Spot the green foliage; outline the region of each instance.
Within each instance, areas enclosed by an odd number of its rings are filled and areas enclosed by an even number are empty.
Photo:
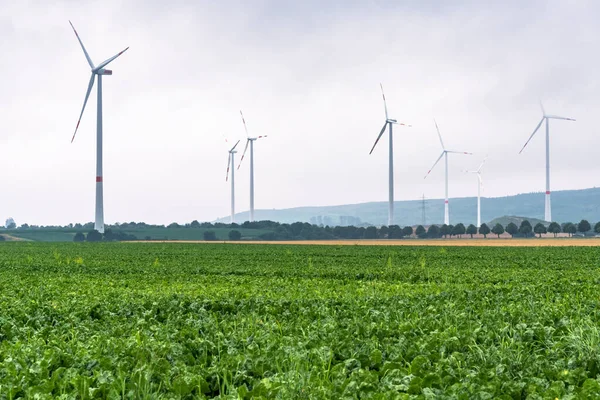
[[[466,233],[470,235],[471,238],[473,238],[473,235],[476,234],[477,234],[477,228],[475,225],[471,224],[466,228]]]
[[[563,231],[563,232],[567,233],[571,236],[575,233],[577,232],[577,225],[576,227],[574,223],[568,222],[564,224],[562,229]]]
[[[427,231],[427,237],[432,238],[438,238],[441,236],[440,232],[440,228],[436,225],[430,225]]]
[[[445,224],[443,224],[440,228],[440,234],[445,237],[446,239],[448,235],[451,234],[451,228],[449,225]]]
[[[91,242],[98,242],[102,241],[102,234],[96,230],[93,230],[89,232],[86,237],[86,241]]]
[[[228,236],[229,240],[233,241],[237,241],[241,239],[242,235],[240,231],[238,230],[231,230],[230,232],[229,230]]]
[[[535,233],[539,235],[540,238],[542,236],[540,235],[547,233],[547,230],[544,224],[540,223],[539,223],[535,225],[534,229],[533,229]]]
[[[466,233],[466,229],[464,225],[465,224],[459,223],[453,227],[452,228],[452,235],[455,235],[460,237],[464,234]]]
[[[78,232],[74,235],[73,240],[75,242],[84,242],[86,238],[85,239],[85,235],[81,232]]]
[[[505,231],[504,227],[499,223],[496,223],[494,227],[492,228],[491,232],[497,235],[498,237],[499,238]]]
[[[404,226],[406,227],[402,228],[402,234],[405,236],[411,236],[413,234],[413,230],[412,226]]]
[[[420,238],[422,238],[426,237],[426,232],[425,228],[421,225],[418,225],[416,229],[415,230],[415,234]]]
[[[511,222],[506,226],[506,232],[509,233],[512,237],[519,232],[519,228],[518,227],[515,223]]]
[[[600,233],[600,222],[599,222],[595,224],[594,228],[594,232],[596,233]]]
[[[479,228],[479,233],[484,235],[484,238],[487,238],[487,236],[491,231],[488,225],[484,223],[482,223],[482,224]]]
[[[388,238],[391,239],[400,239],[404,236],[404,232],[406,227],[402,229],[397,225],[390,225],[388,229]],[[412,233],[412,229],[411,227],[411,231]]]
[[[364,236],[362,236],[366,239],[376,239],[378,236],[378,231],[376,227],[374,226],[370,226],[365,229]]]
[[[553,233],[555,238],[557,235],[557,234],[561,232],[561,226],[556,222],[552,222],[548,227],[548,232]]]
[[[589,222],[587,220],[583,219],[584,220],[581,220],[577,227],[577,230],[580,232],[585,233],[590,231],[591,230],[591,226]]]
[[[214,231],[205,231],[203,234],[203,239],[206,241],[213,241],[218,240]]]
[[[596,266],[600,250],[594,247],[540,248],[465,247],[309,246],[218,244],[104,243],[91,244],[7,242],[0,247],[0,398],[279,398],[283,399],[494,398],[599,398],[600,331],[598,327],[597,305],[600,271]]]
[[[533,229],[529,221],[528,220],[524,220],[521,224],[519,228],[519,233],[526,237],[527,237],[532,233]]]

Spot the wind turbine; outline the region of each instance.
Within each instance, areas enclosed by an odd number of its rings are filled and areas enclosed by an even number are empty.
[[[477,208],[477,227],[479,228],[481,225],[481,204],[480,200],[481,190],[483,186],[482,178],[481,175],[481,171],[484,164],[487,158],[487,156],[482,162],[477,170],[471,171],[473,170],[468,170],[464,172],[469,173],[473,173],[477,174],[478,182],[478,187]]]
[[[386,119],[384,124],[369,154],[371,154],[387,128],[389,132],[389,188],[388,221],[388,226],[393,225],[394,215],[394,190],[393,167],[393,145],[392,124],[401,125],[410,127],[412,125],[407,125],[403,123],[398,123],[397,120],[389,118],[386,101],[383,89],[381,82],[380,85],[383,99]]]
[[[443,150],[439,157],[424,177],[425,180],[443,156],[445,159],[445,198],[444,221],[445,225],[449,225],[449,210],[448,187],[448,154],[451,153],[470,155],[473,153],[465,152],[451,151],[446,149],[442,140],[442,138],[436,121],[434,120],[438,136]]]
[[[235,168],[231,168],[231,223],[233,224],[235,221],[235,193],[234,178],[234,174]],[[228,151],[229,155],[227,168],[226,181],[228,180],[229,176],[230,166],[234,166],[234,154],[238,152],[234,149],[236,148],[240,141],[239,139],[232,148]]]
[[[258,139],[268,137],[265,135],[255,137],[251,137],[248,135],[248,131],[242,111],[240,110],[241,117],[244,125],[244,127],[247,137],[246,145],[238,166],[239,170],[249,145],[250,147],[250,216],[249,221],[252,222],[254,221],[254,175],[253,152],[253,143]]]
[[[98,76],[97,97],[97,141],[96,170],[96,189],[95,228],[99,233],[104,233],[103,195],[102,153],[102,75],[112,75],[112,71],[104,68],[110,63],[126,51],[129,47],[126,48],[114,56],[95,66],[92,61],[71,21],[69,22],[80,44],[88,63],[91,68],[91,76],[82,109],[71,142],[73,142],[79,126],[86,105],[95,81],[95,77]]]
[[[520,155],[529,142],[533,137],[539,129],[544,121],[545,119],[546,125],[546,180],[545,205],[545,221],[552,222],[551,213],[550,181],[550,169],[549,162],[550,164],[549,133],[549,119],[555,119],[571,121],[575,121],[575,119],[553,115],[548,115],[546,114],[542,103],[540,101],[540,105],[542,110],[543,116],[535,129],[519,153]]]

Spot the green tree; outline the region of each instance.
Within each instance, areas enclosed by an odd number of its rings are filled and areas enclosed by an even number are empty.
[[[402,228],[402,232],[404,236],[411,236],[413,234],[413,230],[412,226],[404,226],[406,227]]]
[[[519,229],[515,223],[511,222],[506,226],[506,232],[510,234],[512,238],[513,236],[519,232]]]
[[[198,228],[200,227],[200,223],[196,220],[194,220],[190,223],[190,227],[193,228]]]
[[[415,231],[415,235],[416,233],[417,237],[422,238],[426,237],[426,232],[425,228],[421,225],[418,225]]]
[[[440,228],[440,234],[446,238],[447,238],[447,235],[451,234],[451,228],[449,225],[445,224],[443,224]]]
[[[589,222],[587,220],[583,219],[582,219],[578,225],[577,228],[578,231],[585,234],[585,233],[590,231],[591,230],[591,226]]]
[[[537,223],[534,228],[534,232],[539,235],[540,239],[541,237],[541,235],[547,233],[547,229],[546,229],[545,225],[540,222],[541,223]]]
[[[557,222],[553,222],[549,225],[548,230],[548,232],[553,233],[554,237],[556,237],[559,232],[560,234],[561,230],[561,226]]]
[[[380,227],[378,231],[378,236],[379,238],[384,239],[388,237],[389,235],[389,227],[384,225]]]
[[[479,233],[484,235],[484,238],[487,238],[487,233],[488,235],[491,231],[487,224],[483,223],[480,227],[479,229]]]
[[[570,237],[575,233],[577,232],[577,228],[573,223],[569,222],[568,222],[564,224],[563,228],[563,232],[568,233]]]
[[[470,235],[471,238],[473,238],[473,235],[476,234],[477,234],[477,228],[475,225],[471,224],[470,223],[466,229],[466,233]]]
[[[519,228],[519,233],[523,234],[526,238],[527,237],[532,233],[533,229],[529,221],[527,220],[523,220]]]
[[[4,236],[2,235],[0,235],[0,242],[2,242],[6,240]]]
[[[391,225],[389,226],[388,237],[390,239],[401,239],[403,236],[403,232],[401,228],[397,225]]]
[[[427,236],[430,238],[438,238],[441,236],[440,229],[437,225],[430,225],[430,226],[427,231]]]
[[[228,234],[228,236],[229,240],[234,241],[238,241],[241,239],[242,235],[240,231],[236,230],[230,230]]]
[[[374,226],[370,226],[366,228],[364,232],[364,238],[367,239],[376,239],[377,237],[377,228]]]
[[[596,233],[600,233],[600,222],[599,222],[595,224],[594,228],[594,232]]]
[[[452,235],[456,235],[460,237],[459,238],[464,234],[466,233],[466,229],[464,225],[465,224],[459,223],[453,227],[452,230]]]
[[[85,240],[85,236],[82,232],[78,232],[74,235],[73,240],[75,242],[84,242]]]
[[[499,223],[497,223],[492,229],[492,233],[497,234],[497,235],[499,239],[500,235],[504,233],[505,231],[504,227]]]
[[[89,242],[101,242],[103,237],[101,233],[96,230],[91,230],[87,235],[86,240]]]
[[[203,233],[203,237],[205,241],[213,241],[217,240],[216,235],[214,231],[206,231]]]

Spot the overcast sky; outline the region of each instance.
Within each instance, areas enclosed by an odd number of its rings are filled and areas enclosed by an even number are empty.
[[[0,146],[1,218],[14,217],[18,224],[62,224],[94,220],[96,105],[96,89],[91,95],[74,144],[70,143],[91,73],[68,20],[74,23],[95,64],[130,46],[129,50],[109,66],[115,75],[103,78],[105,222],[141,221],[159,223],[212,220],[229,214],[230,186],[225,180],[228,153],[223,134],[231,140],[246,138],[238,111],[242,108],[251,135],[269,135],[255,144],[255,205],[256,209],[387,201],[387,138],[368,154],[385,118],[379,84],[384,83],[390,116],[414,126],[394,129],[396,200],[444,197],[444,171],[441,162],[426,180],[422,178],[442,151],[432,121],[436,117],[447,148],[476,153],[472,156],[450,155],[450,197],[476,196],[476,179],[461,170],[474,168],[489,154],[484,171],[485,196],[493,197],[544,190],[544,135],[540,130],[521,156],[518,152],[541,118],[540,98],[548,112],[575,118],[577,122],[551,121],[551,152],[552,190],[594,187],[600,180],[600,165],[597,161],[600,135],[594,119],[600,106],[599,89],[600,3],[595,1],[447,1],[314,1],[23,1],[0,4]],[[237,173],[237,211],[247,210],[249,202],[248,156]]]

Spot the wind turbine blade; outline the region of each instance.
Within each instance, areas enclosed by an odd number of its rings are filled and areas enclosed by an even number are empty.
[[[239,139],[231,149],[230,152],[234,150],[237,146],[239,144],[240,140]]]
[[[434,120],[434,121],[436,128],[439,139],[443,149],[445,150],[445,147],[443,142],[442,139],[437,123],[435,119]]]
[[[486,156],[480,165],[476,172],[479,173],[481,170],[487,159],[487,156]]]
[[[441,155],[439,157],[427,173],[424,178],[425,180],[427,177],[431,172],[444,155],[446,152],[447,151],[442,151]]]
[[[260,135],[262,136],[258,136],[257,139],[264,138],[268,137],[266,136],[268,135]]]
[[[412,127],[412,125],[403,123],[396,122],[392,122],[393,124],[402,126],[411,127]]]
[[[240,160],[240,162],[237,169],[239,169],[243,160],[249,145],[250,139],[247,139],[246,144],[244,151]]]
[[[106,66],[115,59],[121,55],[130,48],[128,47],[126,48],[114,56],[106,60],[100,64],[94,69],[97,70],[98,70],[105,67]]]
[[[520,151],[519,154],[523,153],[522,152],[535,134],[539,129],[543,122],[545,118],[545,115],[540,121],[533,132],[524,145]]]
[[[249,136],[248,133],[247,127],[245,121],[242,111],[240,110],[241,117],[243,122],[244,127],[247,137]]]
[[[73,142],[79,126],[81,119],[87,103],[89,97],[95,81],[95,74],[92,73],[91,76],[86,94],[83,105],[78,122],[77,123],[76,128],[72,137],[71,143]]]
[[[229,153],[227,168],[226,179],[226,181],[228,181],[228,177],[230,168],[231,160],[231,153]]]
[[[472,155],[474,154],[469,152],[453,151],[445,151],[448,153],[461,154],[468,155]]]
[[[390,119],[389,118],[388,115],[388,111],[387,107],[386,100],[382,84],[380,83],[381,90],[384,104],[386,120]]]
[[[387,126],[388,122],[386,121],[383,126],[383,127],[380,132],[380,133],[377,138],[370,152],[368,153],[370,154],[372,153],[375,147],[385,131],[385,130]]]
[[[548,115],[545,117],[552,119],[566,120],[571,121],[576,121],[576,120],[571,118],[558,116],[556,115]]]
[[[69,21],[69,22],[81,46],[88,63],[93,70],[95,68],[93,63],[78,34],[76,30],[70,20]]]
[[[545,116],[546,116],[545,110],[542,102],[540,98],[540,106],[544,117]]]

